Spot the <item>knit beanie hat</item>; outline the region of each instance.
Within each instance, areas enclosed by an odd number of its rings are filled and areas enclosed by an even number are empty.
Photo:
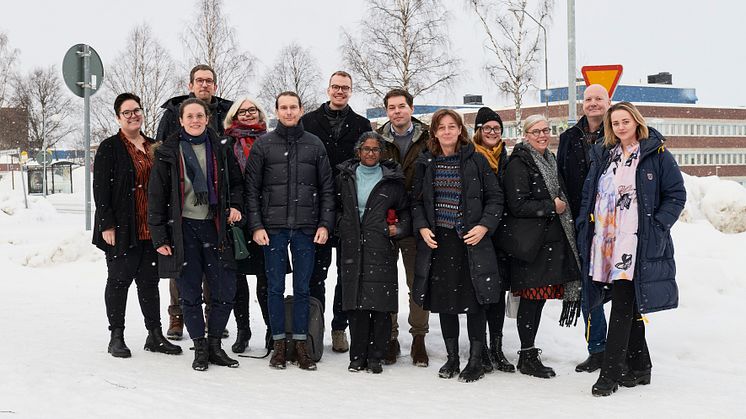
[[[481,126],[490,121],[496,121],[500,125],[501,131],[501,135],[503,130],[503,122],[498,114],[488,107],[483,107],[478,110],[477,115],[475,121],[475,130],[481,128]]]

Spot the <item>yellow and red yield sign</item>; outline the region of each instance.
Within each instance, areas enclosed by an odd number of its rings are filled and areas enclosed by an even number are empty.
[[[612,98],[615,90],[623,71],[623,66],[619,64],[614,64],[612,65],[603,65],[583,66],[581,70],[586,86],[593,84],[599,84],[606,88],[610,99]]]

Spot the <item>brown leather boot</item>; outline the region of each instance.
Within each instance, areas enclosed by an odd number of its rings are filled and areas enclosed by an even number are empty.
[[[296,359],[299,368],[306,370],[316,370],[317,368],[316,363],[312,360],[308,354],[305,340],[294,340]]]
[[[269,366],[274,368],[281,369],[286,369],[286,355],[287,339],[274,340],[273,350],[273,354],[270,360]]]
[[[167,338],[173,340],[181,340],[183,336],[183,329],[184,325],[182,312],[180,305],[171,305],[168,307],[169,321],[169,327],[167,331]]]
[[[425,345],[425,335],[414,335],[411,350],[412,363],[416,366],[421,367],[427,367],[429,364],[429,359]]]
[[[401,348],[397,338],[391,338],[388,344],[387,351],[385,355],[383,360],[383,364],[387,365],[391,365],[397,363],[397,356],[401,354]]]

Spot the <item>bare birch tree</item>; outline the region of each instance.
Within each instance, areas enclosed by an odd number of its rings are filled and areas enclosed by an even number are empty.
[[[249,82],[254,76],[254,64],[255,58],[249,52],[241,50],[233,28],[222,10],[222,0],[198,0],[195,18],[186,24],[186,28],[182,36],[182,41],[189,69],[198,64],[207,64],[215,70],[218,82],[217,87],[217,95],[224,98],[233,99],[247,92]]]
[[[4,32],[0,32],[0,107],[7,106],[10,100],[10,92],[11,82],[15,73],[15,65],[20,52],[19,50],[11,47],[7,36]]]
[[[276,96],[281,92],[290,90],[298,93],[305,109],[310,110],[319,106],[319,93],[321,85],[321,73],[317,62],[308,49],[295,42],[282,48],[273,64],[266,73],[262,81],[259,97],[268,109],[273,109]]]
[[[543,25],[548,25],[553,4],[553,0],[540,0],[535,11],[528,11],[528,0],[511,0],[498,2],[483,0],[468,0],[469,5],[481,22],[487,38],[486,46],[491,58],[485,68],[490,78],[501,92],[513,98],[515,109],[515,122],[518,133],[521,129],[521,119],[522,97],[533,84],[535,67],[539,58],[541,30],[526,14],[527,11]],[[533,29],[529,29],[533,24]]]
[[[343,44],[341,48],[345,65],[362,81],[357,84],[362,91],[379,99],[391,88],[403,88],[415,96],[449,85],[456,78],[459,61],[451,55],[446,24],[446,11],[440,0],[367,0],[368,6],[367,17],[358,25],[361,29],[359,38],[343,30]]]

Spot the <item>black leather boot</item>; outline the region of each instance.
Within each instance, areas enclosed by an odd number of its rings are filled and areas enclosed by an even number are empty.
[[[608,396],[615,392],[618,388],[617,382],[602,375],[601,375],[597,381],[592,388],[592,396]]]
[[[250,329],[238,329],[236,337],[236,342],[232,345],[231,349],[233,353],[243,353],[247,348],[252,334]]]
[[[459,376],[458,380],[461,382],[473,382],[485,377],[482,360],[483,352],[483,345],[485,349],[486,347],[483,342],[476,340],[472,340],[470,343],[470,353],[469,360],[466,366]]]
[[[108,347],[108,352],[114,357],[127,358],[131,357],[131,351],[126,345],[124,341],[123,332],[124,328],[116,328],[111,330],[111,334],[110,341]]]
[[[576,366],[575,369],[576,372],[593,372],[601,368],[603,362],[604,356],[604,351],[596,353],[591,353],[586,360]]]
[[[493,372],[494,367],[493,366],[493,359],[491,355],[490,351],[485,338],[482,348],[482,352],[481,357],[482,367],[485,373],[489,373]]]
[[[208,341],[203,337],[202,338],[193,339],[195,356],[192,365],[192,369],[199,371],[204,371],[208,369],[209,365]]]
[[[498,335],[493,337],[491,341],[491,348],[490,350],[492,359],[494,364],[494,368],[500,371],[507,372],[515,372],[515,366],[508,361],[503,352],[502,347],[502,335]]]
[[[541,378],[550,378],[556,375],[553,369],[542,364],[539,356],[540,350],[537,348],[519,350],[518,370],[523,374]]]
[[[460,372],[459,353],[459,349],[458,338],[444,338],[444,341],[447,352],[447,361],[440,369],[438,375],[442,378],[451,378]]]
[[[208,339],[208,344],[209,362],[216,365],[222,366],[226,366],[232,368],[236,368],[240,365],[238,361],[229,357],[221,347],[221,337],[214,337],[210,336]]]
[[[162,353],[172,355],[182,354],[182,348],[179,346],[171,343],[164,337],[160,328],[156,328],[148,331],[148,335],[145,342],[144,349],[148,351]]]

